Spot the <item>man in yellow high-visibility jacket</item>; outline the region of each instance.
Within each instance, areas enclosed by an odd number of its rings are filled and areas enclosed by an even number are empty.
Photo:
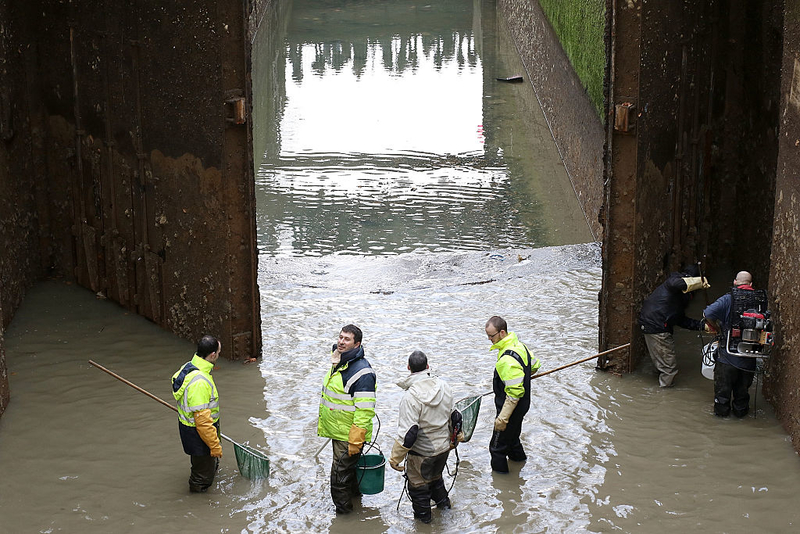
[[[337,343],[332,346],[331,365],[323,381],[319,411],[318,436],[331,438],[333,445],[333,458],[330,477],[332,499],[337,513],[344,514],[353,511],[352,498],[360,495],[356,473],[356,466],[365,442],[370,440],[372,435],[372,419],[375,413],[376,395],[376,375],[364,355],[362,344],[362,330],[351,324],[341,328]]]
[[[493,343],[490,350],[498,349],[498,356],[494,371],[493,388],[497,413],[492,440],[490,444],[491,466],[494,471],[505,474],[509,471],[508,460],[523,461],[527,459],[520,438],[523,417],[529,410],[531,394],[531,377],[539,368],[541,364],[528,350],[515,333],[507,331],[507,323],[502,317],[494,316],[486,322],[485,331],[489,340]]]
[[[196,354],[173,375],[172,380],[173,395],[177,401],[178,411],[179,432],[184,450],[191,458],[191,472],[189,480],[189,488],[191,492],[204,492],[212,485],[222,452],[219,436],[220,428],[219,418],[220,416],[219,395],[211,373],[221,351],[221,345],[215,337],[206,334],[198,343]]]

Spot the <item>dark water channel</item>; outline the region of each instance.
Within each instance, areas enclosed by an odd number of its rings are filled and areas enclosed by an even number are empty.
[[[90,357],[163,398],[170,399],[169,377],[191,354],[193,347],[86,291],[54,279],[33,288],[6,334],[12,401],[0,425],[0,532],[554,532],[794,532],[799,521],[800,461],[759,391],[756,418],[717,420],[711,413],[711,383],[700,375],[700,341],[694,333],[678,332],[681,369],[675,389],[660,390],[648,364],[632,375],[617,377],[596,372],[590,362],[538,379],[522,438],[530,458],[503,477],[491,474],[487,448],[493,416],[486,401],[473,440],[459,447],[461,461],[451,496],[454,509],[435,513],[431,526],[415,524],[409,501],[401,500],[402,477],[387,468],[384,492],[363,497],[351,516],[335,517],[328,493],[330,450],[316,434],[318,391],[328,361],[327,350],[341,326],[352,321],[363,328],[365,350],[378,376],[379,448],[389,454],[408,353],[419,348],[428,354],[432,370],[450,382],[457,398],[490,390],[494,358],[483,330],[485,319],[499,313],[550,369],[596,353],[600,258],[529,84],[498,83],[495,78],[525,73],[490,5],[479,2],[287,2],[282,13],[267,18],[256,48],[257,191],[264,352],[258,364],[221,363],[214,373],[221,393],[224,433],[265,451],[272,461],[270,479],[254,484],[238,476],[232,448],[226,444],[218,481],[206,495],[187,493],[188,459],[181,450],[174,413],[87,365]]]

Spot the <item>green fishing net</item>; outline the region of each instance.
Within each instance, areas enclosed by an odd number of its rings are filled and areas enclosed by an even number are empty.
[[[252,448],[242,444],[234,443],[234,449],[239,471],[243,477],[253,480],[267,477],[269,473],[269,459],[260,452]]]
[[[455,407],[462,415],[462,431],[464,435],[464,442],[468,442],[471,438],[475,429],[480,408],[481,402],[481,396],[476,396],[474,397],[468,397],[460,400],[455,403]]]

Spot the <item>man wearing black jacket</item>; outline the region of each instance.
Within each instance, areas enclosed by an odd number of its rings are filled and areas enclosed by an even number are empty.
[[[686,266],[681,272],[674,272],[644,300],[639,316],[638,321],[644,335],[649,355],[659,373],[659,387],[671,387],[678,372],[672,329],[676,326],[692,330],[704,330],[704,322],[688,318],[684,312],[692,297],[692,291],[710,287],[706,279],[699,276],[699,269],[697,265]]]

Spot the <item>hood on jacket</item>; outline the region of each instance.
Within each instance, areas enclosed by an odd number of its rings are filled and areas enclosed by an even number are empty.
[[[498,350],[498,360],[505,351],[506,348],[510,345],[516,344],[518,341],[517,333],[513,332],[508,332],[504,338],[499,340],[495,343],[489,348],[490,351],[494,350]]]
[[[437,377],[431,375],[429,369],[411,374],[396,384],[404,390],[409,390],[419,401],[426,405],[434,407],[439,405],[442,401],[444,397],[444,392]]]

